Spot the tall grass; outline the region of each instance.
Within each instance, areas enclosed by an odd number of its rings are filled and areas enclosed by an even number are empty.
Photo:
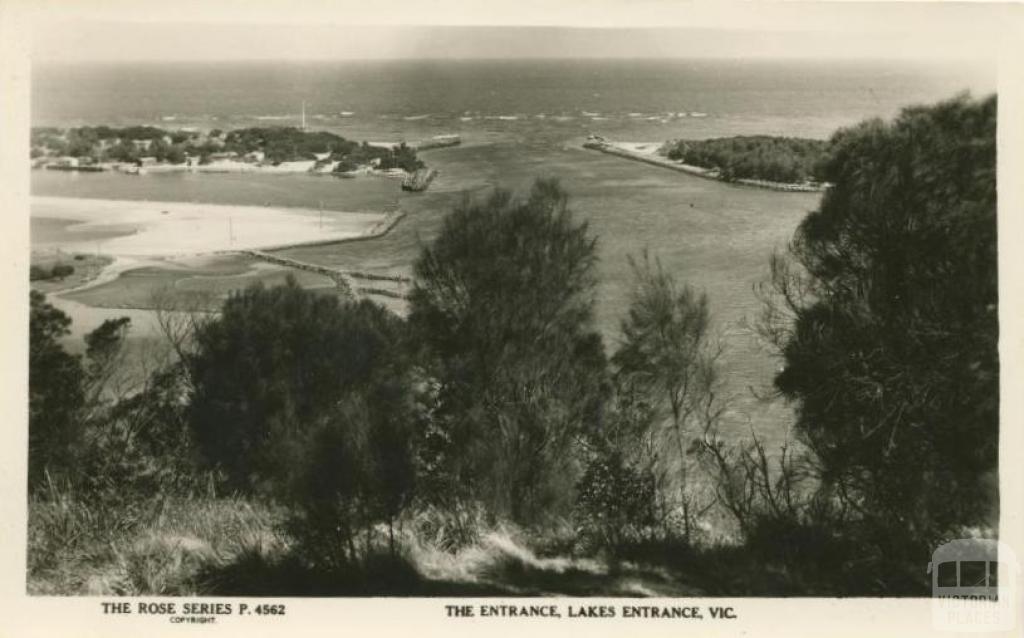
[[[286,551],[287,541],[278,531],[282,513],[274,506],[240,498],[205,495],[127,501],[114,505],[86,501],[71,490],[50,483],[45,493],[31,498],[28,509],[28,572],[27,589],[30,594],[58,595],[189,595],[205,593],[201,575],[209,566],[229,563],[245,553],[275,554]]]
[[[246,498],[204,494],[122,502],[117,506],[86,501],[68,487],[51,483],[29,502],[28,593],[35,595],[193,596],[198,595],[488,595],[523,596],[560,594],[640,596],[692,594],[659,570],[623,564],[611,569],[602,558],[573,556],[569,524],[541,534],[506,523],[487,525],[480,519],[473,521],[472,540],[455,547],[439,532],[438,513],[425,510],[405,516],[397,533],[395,555],[388,548],[388,529],[383,524],[371,531],[375,538],[358,562],[339,566],[307,560],[286,532],[287,511],[281,506]]]

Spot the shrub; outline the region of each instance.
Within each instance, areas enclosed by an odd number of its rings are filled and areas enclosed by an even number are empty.
[[[73,266],[69,264],[57,263],[59,264],[54,265],[51,271],[51,277],[57,279],[62,279],[73,274],[75,270]]]
[[[691,452],[696,442],[715,429],[725,406],[718,396],[720,382],[717,361],[722,349],[711,334],[711,320],[707,295],[677,284],[673,275],[665,271],[657,260],[653,262],[645,252],[642,260],[629,259],[636,280],[627,316],[622,322],[622,343],[613,358],[617,410],[608,422],[623,424],[631,432],[631,448],[646,452],[645,464],[656,480],[664,523],[680,522],[683,539],[689,543],[699,515],[712,506],[713,498],[700,489]],[[664,528],[665,533],[677,533]]]
[[[626,543],[639,541],[649,534],[656,521],[656,498],[654,477],[650,472],[627,463],[622,452],[618,450],[606,449],[600,451],[592,458],[576,486],[576,502],[574,511],[579,537],[586,543],[618,554]]]
[[[81,441],[84,430],[82,422],[85,407],[84,370],[78,357],[68,353],[58,340],[69,333],[70,317],[45,301],[45,296],[35,290],[30,292],[29,373],[29,488],[34,490],[41,486],[46,474],[63,475],[74,469],[73,459]]]
[[[379,524],[387,525],[387,548],[395,555],[395,522],[412,497],[415,476],[413,458],[413,420],[406,390],[400,381],[372,392],[369,396],[349,398],[310,435],[304,449],[304,467],[299,469],[292,490],[297,510],[290,526],[302,552],[315,563],[332,567],[354,564],[375,552],[382,543],[374,528]]]
[[[195,337],[195,351],[188,354],[186,364],[193,387],[188,416],[197,445],[208,465],[224,472],[228,487],[243,490],[270,490],[286,487],[309,433],[332,418],[342,400],[405,380],[402,354],[404,321],[370,301],[343,304],[338,298],[301,289],[291,277],[285,285],[270,289],[258,284],[228,297],[218,318],[198,327]]]
[[[35,265],[30,265],[30,281],[34,281],[47,280],[51,278],[52,274],[51,270],[41,266]]]

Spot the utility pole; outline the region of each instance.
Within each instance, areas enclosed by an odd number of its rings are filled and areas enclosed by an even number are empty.
[[[306,129],[306,117],[305,108],[306,104],[304,100],[302,103],[301,127],[304,132]]]

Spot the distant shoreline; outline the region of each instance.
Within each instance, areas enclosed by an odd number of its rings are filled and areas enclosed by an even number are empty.
[[[788,183],[751,179],[743,179],[727,180],[720,177],[717,170],[685,164],[665,158],[653,153],[645,153],[635,150],[637,144],[599,139],[589,139],[582,144],[584,148],[601,152],[611,155],[681,172],[691,175],[724,183],[754,187],[769,190],[788,192],[824,192],[827,188],[828,184],[808,183]]]

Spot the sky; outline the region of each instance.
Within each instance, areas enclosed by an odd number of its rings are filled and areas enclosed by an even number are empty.
[[[748,2],[744,4],[691,2],[675,0],[506,0],[502,2],[458,0],[389,0],[385,2],[338,0],[178,0],[174,3],[143,0],[11,0],[24,2],[34,19],[32,55],[36,62],[145,61],[398,59],[405,58],[653,57],[722,58],[936,58],[993,57],[1002,40],[1016,36],[1005,33],[1008,12],[1022,13],[1024,6],[942,2]]]

